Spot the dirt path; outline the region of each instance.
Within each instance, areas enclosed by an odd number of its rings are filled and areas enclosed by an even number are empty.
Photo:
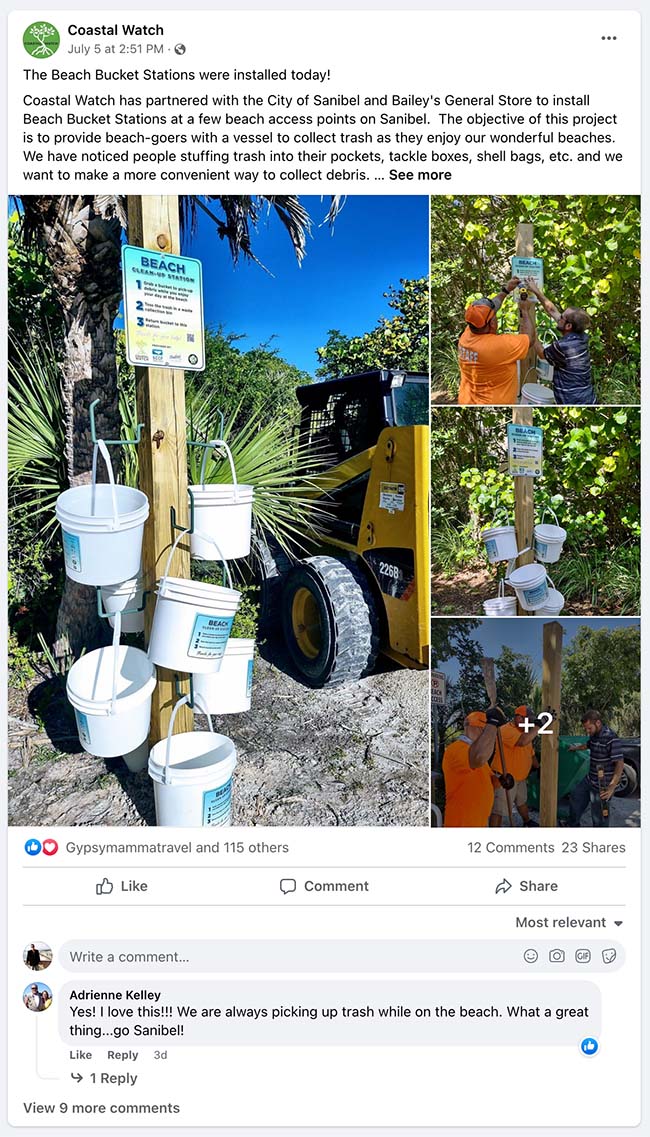
[[[433,616],[484,616],[483,601],[497,595],[497,586],[492,575],[484,568],[458,570],[451,579],[440,573],[432,575],[431,595]],[[618,615],[615,605],[609,611],[599,606],[594,607],[588,600],[573,600],[565,604],[563,615],[585,616]],[[512,595],[511,589],[507,589],[507,594]]]
[[[265,659],[257,659],[252,711],[246,714],[213,719],[215,729],[234,738],[239,760],[234,783],[234,825],[361,825],[384,826],[428,825],[428,673],[388,668],[358,682],[328,691],[312,691]],[[92,825],[155,825],[153,793],[148,773],[130,774],[120,759],[105,760],[92,757],[80,749],[62,688],[47,702],[42,696],[53,688],[50,682],[31,693],[11,692],[9,733],[9,818],[11,824]],[[205,729],[205,719],[197,718],[197,724]]]

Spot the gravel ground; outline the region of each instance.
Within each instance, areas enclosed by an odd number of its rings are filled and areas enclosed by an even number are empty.
[[[428,822],[428,673],[387,666],[363,680],[330,690],[313,691],[266,659],[257,658],[252,710],[245,714],[213,719],[215,730],[233,737],[239,754],[233,794],[235,825],[307,825],[426,826]],[[62,687],[51,681],[42,683],[29,693],[11,691],[9,733],[9,819],[13,825],[155,825],[152,785],[147,773],[129,774],[121,759],[105,760],[91,757],[80,748]],[[205,720],[197,716],[197,726],[205,728]]]

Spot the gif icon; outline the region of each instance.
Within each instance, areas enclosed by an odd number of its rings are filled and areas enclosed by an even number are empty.
[[[575,953],[575,958],[576,962],[582,964],[588,964],[591,960],[591,953],[590,949],[577,949]]]

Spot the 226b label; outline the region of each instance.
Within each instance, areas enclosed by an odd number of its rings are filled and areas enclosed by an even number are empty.
[[[386,548],[377,550],[371,550],[363,554],[365,560],[369,565],[378,581],[382,593],[398,599],[408,600],[413,591],[415,582],[414,555],[412,550],[397,548]]]

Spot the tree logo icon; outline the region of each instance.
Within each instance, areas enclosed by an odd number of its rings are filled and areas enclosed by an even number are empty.
[[[42,21],[30,24],[23,34],[23,45],[26,51],[34,58],[45,59],[55,54],[60,45],[60,35],[57,29],[50,22]]]

